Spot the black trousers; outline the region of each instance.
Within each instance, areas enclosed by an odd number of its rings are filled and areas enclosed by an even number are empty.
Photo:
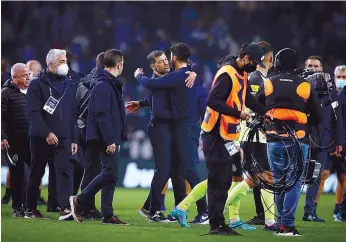
[[[31,137],[30,141],[31,159],[30,170],[27,188],[27,198],[26,205],[27,209],[35,210],[37,207],[37,199],[39,187],[44,174],[47,163],[50,159],[53,160],[56,177],[57,195],[59,206],[62,210],[69,206],[69,198],[73,193],[73,165],[70,160],[71,156],[71,141],[68,137],[64,139],[60,138],[58,146],[48,145],[45,138],[37,137]]]
[[[26,137],[17,137],[16,142],[10,142],[9,145],[10,145],[9,154],[12,160],[14,161],[17,159],[12,157],[17,155],[18,159],[16,162],[16,166],[14,166],[8,162],[9,167],[11,175],[10,181],[12,190],[12,209],[19,209],[25,202],[25,184],[26,184],[24,172],[25,164],[26,164],[30,167],[31,158],[29,146],[29,139]],[[5,155],[5,156],[7,160],[7,155]]]
[[[82,191],[91,183],[94,178],[98,176],[101,172],[101,164],[100,149],[96,147],[100,146],[98,141],[90,141],[83,147],[85,147],[84,160],[84,174],[81,185],[81,189]],[[88,202],[85,206],[85,210],[95,208],[95,196],[90,198],[87,202]]]
[[[90,204],[94,201],[96,193],[101,190],[101,208],[102,216],[108,218],[113,217],[113,206],[112,206],[114,194],[116,183],[118,179],[118,167],[119,153],[117,152],[111,155],[106,153],[107,146],[102,142],[98,140],[92,140],[88,142],[88,146],[90,143],[90,150],[93,155],[98,160],[96,161],[101,161],[102,168],[102,172],[95,177],[87,186],[77,198],[82,205],[83,206]],[[95,155],[98,154],[98,157]]]
[[[150,140],[153,150],[153,155],[155,167],[155,170],[151,185],[150,192],[150,203],[149,210],[152,215],[157,211],[161,211],[162,201],[162,195],[161,193],[164,187],[170,176],[171,169],[172,165],[171,155],[172,139],[173,141],[172,131],[172,127],[170,123],[166,123],[153,122],[149,124],[148,131],[148,136]]]
[[[202,135],[203,143],[203,150],[205,158],[208,171],[208,199],[209,219],[210,227],[214,229],[221,226],[226,226],[224,217],[223,212],[226,200],[228,195],[227,193],[232,183],[232,166],[234,157],[240,157],[238,156],[230,156],[227,150],[224,145],[224,142],[220,138],[218,139],[206,133]]]

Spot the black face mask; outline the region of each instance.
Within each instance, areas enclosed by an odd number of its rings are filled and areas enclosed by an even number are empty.
[[[246,65],[241,69],[244,71],[248,73],[254,72],[256,70],[257,66],[257,64],[252,65],[251,63],[250,63]]]

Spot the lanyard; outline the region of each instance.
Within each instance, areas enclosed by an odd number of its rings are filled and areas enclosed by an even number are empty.
[[[67,88],[66,88],[62,96],[58,99],[57,100],[59,103],[60,101],[64,96],[66,94]],[[52,94],[51,86],[50,88],[49,86],[50,96],[54,98]]]

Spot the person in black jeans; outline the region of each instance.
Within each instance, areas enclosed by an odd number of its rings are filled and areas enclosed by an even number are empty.
[[[251,116],[243,110],[245,105],[253,111],[264,115],[266,111],[251,94],[250,89],[247,84],[247,73],[256,70],[257,63],[264,68],[266,67],[262,62],[265,52],[261,47],[255,44],[244,44],[237,57],[227,56],[218,62],[218,71],[215,76],[213,84],[207,100],[207,108],[204,120],[202,124],[203,151],[205,156],[208,172],[208,201],[210,230],[208,234],[217,235],[240,235],[226,226],[223,212],[227,196],[227,192],[232,183],[232,164],[235,164],[236,154],[240,149],[240,145],[236,142],[240,137],[240,119],[246,120]]]
[[[83,191],[87,186],[97,175],[101,173],[101,163],[99,157],[95,157],[90,149],[91,145],[87,145],[86,138],[87,121],[88,109],[88,103],[90,99],[92,88],[91,88],[94,83],[93,74],[98,70],[104,68],[104,52],[101,52],[96,59],[96,66],[91,72],[91,73],[82,78],[78,86],[76,94],[76,99],[78,112],[77,127],[79,135],[79,145],[78,154],[77,154],[79,162],[84,169],[84,175],[80,187]],[[102,217],[101,213],[97,209],[95,203],[95,196],[90,202],[90,206],[85,206],[83,210],[83,217],[86,219],[101,219]]]
[[[122,84],[117,77],[122,74],[124,60],[122,51],[114,49],[105,51],[104,59],[105,69],[99,69],[93,73],[93,78],[97,80],[92,88],[90,100],[88,105],[87,128],[87,145],[90,146],[90,151],[96,162],[101,160],[102,166],[102,172],[91,181],[91,182],[79,195],[70,197],[70,203],[74,219],[79,223],[83,222],[82,212],[82,208],[90,203],[97,193],[102,189],[101,200],[102,224],[127,224],[114,215],[112,206],[115,187],[117,180],[118,165],[120,146],[122,142],[127,140],[126,115],[122,92]]]
[[[31,81],[27,93],[27,110],[29,117],[30,126],[29,130],[31,157],[30,173],[27,188],[27,196],[25,218],[40,219],[45,218],[37,209],[37,194],[47,163],[50,159],[54,162],[57,190],[57,197],[60,209],[60,215],[59,220],[71,220],[72,216],[69,204],[69,198],[73,193],[73,165],[70,160],[71,156],[77,152],[78,147],[76,143],[76,117],[77,113],[75,105],[75,91],[72,86],[71,82],[67,76],[68,72],[68,67],[66,63],[66,50],[53,49],[48,52],[46,59],[48,68],[41,71],[38,77]]]
[[[29,123],[26,111],[26,92],[29,85],[29,80],[30,70],[24,63],[16,63],[11,69],[11,78],[5,82],[1,92],[1,149],[8,162],[8,164],[11,174],[10,180],[12,191],[12,199],[13,217],[24,217],[23,203],[25,202],[24,197],[24,166],[25,162],[30,167],[30,152],[28,135]]]

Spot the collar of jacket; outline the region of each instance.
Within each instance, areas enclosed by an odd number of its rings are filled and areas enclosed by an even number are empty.
[[[3,88],[6,87],[14,89],[14,90],[19,92],[19,88],[14,84],[12,79],[9,79],[4,83]]]
[[[50,82],[53,81],[63,81],[65,86],[64,87],[64,91],[62,92],[65,92],[66,89],[69,84],[68,81],[68,77],[66,76],[61,76],[53,73],[49,71],[48,67],[47,69],[42,70],[39,76],[41,80],[51,87],[53,89],[62,95],[63,93],[62,93],[53,86]],[[71,86],[71,83],[70,84]]]

